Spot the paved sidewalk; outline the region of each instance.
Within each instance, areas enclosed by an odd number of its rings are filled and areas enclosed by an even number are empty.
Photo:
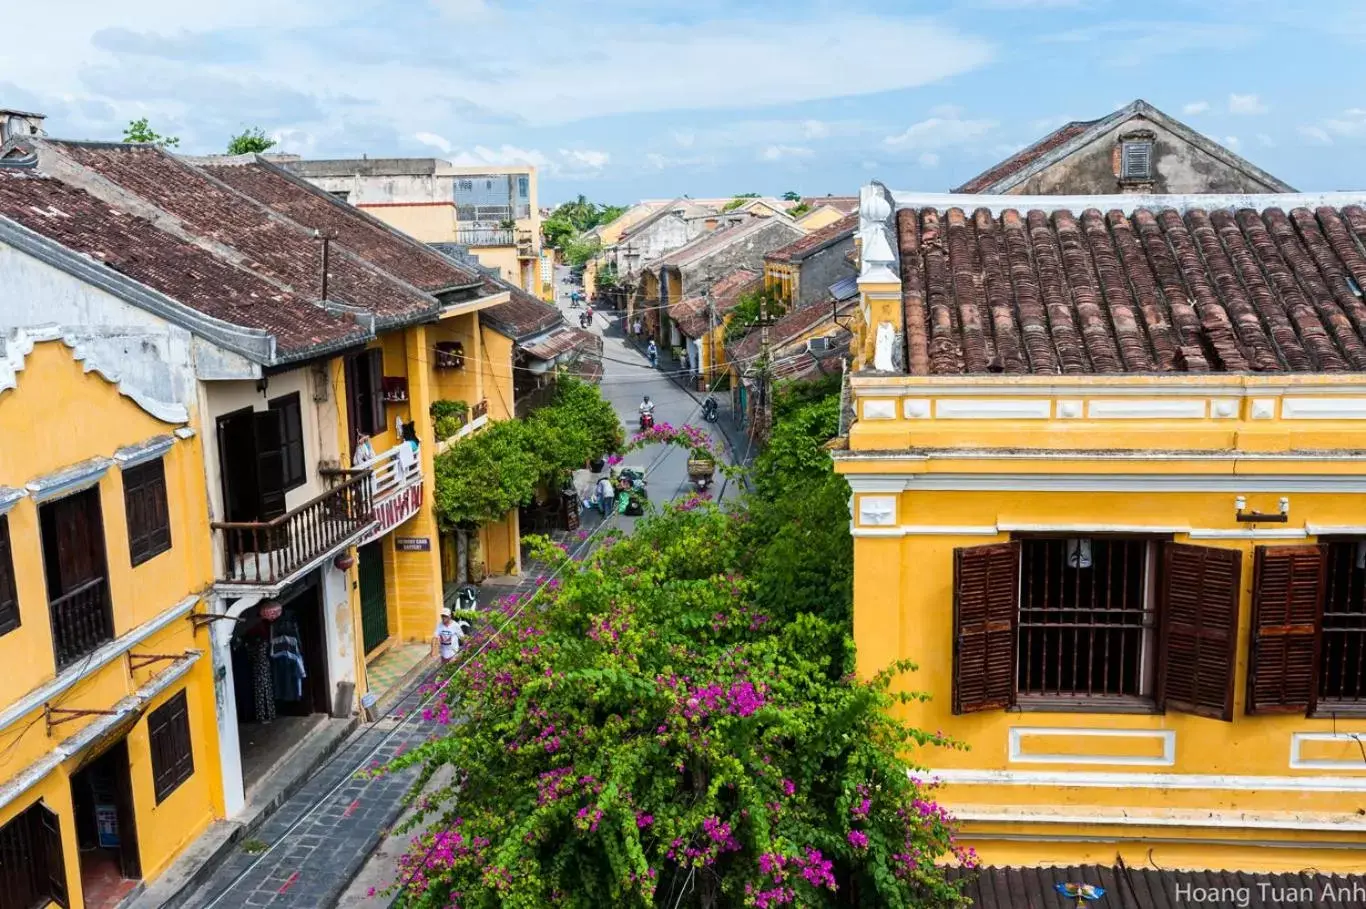
[[[276,907],[292,909],[330,909],[400,814],[402,799],[417,776],[418,768],[370,779],[356,778],[354,771],[363,761],[378,767],[433,735],[438,727],[411,714],[418,713],[420,684],[403,698],[394,716],[358,731],[335,758],[321,770],[249,839],[240,845],[186,904],[191,909],[255,907]]]

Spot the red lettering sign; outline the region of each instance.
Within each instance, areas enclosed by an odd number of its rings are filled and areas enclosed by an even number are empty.
[[[377,521],[376,526],[360,543],[368,542],[377,538],[392,530],[415,515],[421,507],[423,496],[423,485],[418,483],[400,490],[374,506],[374,514]]]

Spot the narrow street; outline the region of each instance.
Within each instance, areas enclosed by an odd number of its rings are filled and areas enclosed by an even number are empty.
[[[378,893],[394,881],[408,837],[385,838],[400,816],[401,800],[417,772],[359,779],[355,771],[379,765],[436,733],[437,728],[421,720],[417,691],[410,691],[393,715],[359,728],[329,762],[222,863],[205,884],[181,903],[193,909],[246,906],[285,909],[328,909],[333,906],[372,909],[389,906],[390,900]],[[591,330],[604,340],[602,394],[613,405],[630,436],[638,426],[638,405],[645,394],[656,403],[656,421],[705,427],[732,462],[748,453],[735,445],[741,434],[730,431],[729,394],[717,393],[720,415],[717,424],[705,424],[700,417],[703,394],[693,393],[669,377],[667,364],[652,370],[642,352],[626,340],[619,313],[595,313]],[[675,446],[653,445],[627,455],[626,463],[646,468],[651,502],[687,497],[695,489],[687,474],[687,452]],[[484,585],[490,597],[534,589],[537,573],[535,565],[526,565],[519,581]],[[569,307],[568,268],[559,268],[556,275],[556,302],[573,326],[583,310]],[[710,494],[728,500],[738,495],[737,484],[718,473]],[[612,519],[628,533],[638,518],[620,515]],[[583,471],[576,480],[588,490],[596,477]],[[596,527],[600,519],[588,514],[584,526]]]

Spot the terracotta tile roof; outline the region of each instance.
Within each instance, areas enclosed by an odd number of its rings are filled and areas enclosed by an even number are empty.
[[[831,307],[827,301],[798,309],[781,317],[769,327],[769,337],[771,348],[777,350],[832,317]],[[727,356],[734,362],[746,363],[759,355],[762,343],[761,332],[756,328],[747,333],[741,340],[727,346]],[[853,309],[857,302],[857,298],[838,303],[840,313]]]
[[[320,245],[309,229],[275,213],[210,177],[207,173],[153,146],[86,143],[46,140],[73,161],[179,219],[190,233],[241,252],[246,267],[305,296],[317,296],[320,291]],[[400,324],[428,317],[439,308],[433,297],[370,264],[337,243],[329,260],[328,298],[373,313],[379,325]]]
[[[859,198],[855,196],[827,196],[823,197],[815,196],[813,197],[802,197],[801,202],[813,209],[823,206],[830,206],[846,214],[856,212],[859,207]]]
[[[736,307],[742,294],[762,287],[762,276],[746,269],[740,269],[727,275],[712,285],[712,299],[716,317],[718,321]],[[680,332],[691,338],[699,338],[707,332],[710,326],[706,306],[706,298],[700,295],[669,303],[668,314],[678,325]]]
[[[705,234],[654,262],[649,266],[651,270],[659,270],[668,267],[684,267],[701,260],[733,244],[742,240],[772,224],[777,218],[792,223],[783,216],[773,216],[766,218],[754,218],[737,225]]]
[[[1013,210],[907,209],[897,212],[910,371],[915,374],[1245,372],[1366,372],[1366,306],[1361,293],[1366,284],[1366,206],[1350,204],[1343,207],[1238,209],[1137,209],[1133,212]]]
[[[322,348],[334,349],[352,343],[362,343],[370,334],[352,318],[328,314],[321,307],[213,254],[208,250],[162,231],[147,220],[114,208],[84,190],[34,171],[0,167],[0,214],[78,254],[82,254],[139,283],[205,315],[236,325],[268,332],[276,338],[277,356],[284,359]]]
[[[223,158],[197,161],[200,168],[233,188],[307,228],[335,232],[338,242],[369,262],[425,291],[432,292],[481,282],[481,276],[428,249],[425,245],[399,232],[360,210],[337,200],[328,193],[274,165],[257,160],[240,158]]]
[[[485,276],[485,294],[492,294],[507,291],[510,295],[509,301],[480,310],[481,320],[499,333],[516,340],[544,331],[557,324],[565,324],[561,313],[557,308],[510,284]]]
[[[537,359],[550,360],[570,351],[578,350],[591,352],[595,350],[600,356],[602,348],[601,339],[591,333],[564,325],[543,336],[519,345],[520,349]]]
[[[827,348],[825,354],[817,355],[802,347],[791,351],[778,351],[772,370],[772,377],[777,380],[794,381],[811,381],[826,375],[839,375],[843,369],[843,360],[849,350],[852,336],[849,332],[841,330],[827,337]]]
[[[778,262],[801,261],[811,254],[831,244],[853,236],[858,227],[858,213],[852,213],[831,224],[805,235],[797,240],[766,255],[765,259]]]
[[[1061,883],[1088,883],[1105,889],[1105,895],[1093,905],[1107,909],[1189,909],[1197,905],[1246,907],[1253,909],[1294,906],[1360,906],[1366,889],[1366,875],[1328,875],[1311,872],[1266,874],[1229,871],[1178,871],[1090,865],[1064,868],[1020,868],[988,867],[969,872],[959,868],[946,869],[950,880],[966,879],[965,894],[976,909],[1052,909],[1071,904],[1060,896],[1054,885]],[[1312,893],[1313,899],[1301,900],[1298,894]],[[1325,897],[1325,888],[1331,888],[1331,894]]]
[[[991,186],[1024,169],[1043,156],[1065,144],[1085,132],[1100,120],[1072,121],[1060,127],[1029,146],[1019,151],[953,190],[957,193],[975,193],[988,191]]]

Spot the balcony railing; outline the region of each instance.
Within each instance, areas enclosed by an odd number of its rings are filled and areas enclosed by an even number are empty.
[[[487,399],[480,399],[473,407],[471,411],[471,421],[487,415],[488,411],[488,403]]]
[[[278,584],[364,530],[374,522],[371,473],[366,470],[347,477],[333,488],[285,514],[267,522],[215,522],[210,526],[221,535],[224,562],[221,583],[272,585]]]
[[[330,473],[331,477],[346,476],[355,477],[368,471],[372,478],[370,495],[372,504],[377,505],[401,488],[422,482],[420,458],[414,453],[407,456],[406,464],[404,450],[412,451],[405,441],[379,454],[372,460],[358,464],[353,470]]]
[[[490,229],[474,228],[470,229],[456,229],[456,244],[471,247],[509,246],[514,245],[514,231],[510,229]]]
[[[50,617],[55,660],[58,669],[65,667],[113,638],[113,625],[106,578],[96,578],[82,584],[50,602]]]
[[[556,390],[556,385],[552,383],[525,392],[515,400],[515,416],[519,418],[525,417],[535,410],[552,402],[555,396]]]

